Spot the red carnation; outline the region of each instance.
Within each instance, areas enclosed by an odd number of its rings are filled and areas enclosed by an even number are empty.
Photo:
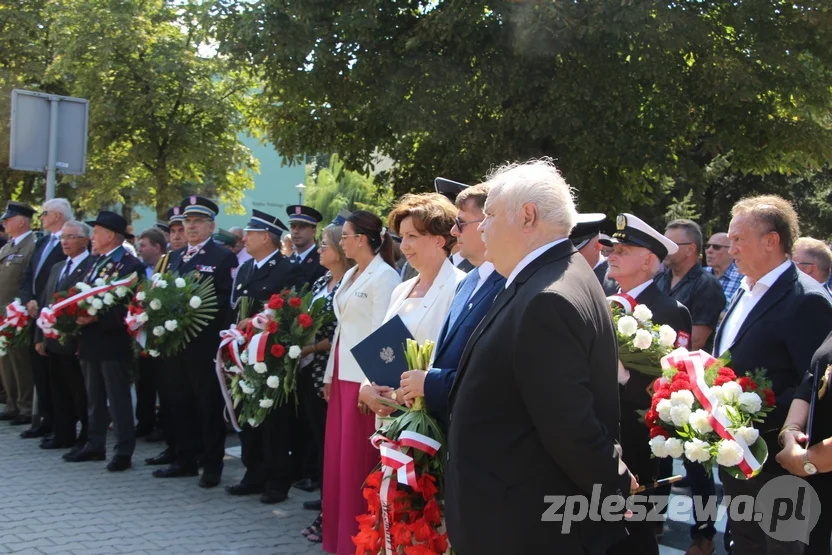
[[[670,386],[670,392],[676,392],[682,390],[688,390],[692,387],[689,381],[682,380],[678,380],[673,382]]]
[[[762,391],[765,397],[765,402],[768,407],[773,407],[776,403],[776,398],[775,394],[771,388],[766,388]]]
[[[671,379],[671,383],[673,383],[681,381],[688,382],[689,384],[689,377],[686,371],[680,371],[675,374]]]
[[[736,380],[738,378],[737,377],[734,372],[729,368],[727,367],[723,367],[718,370],[718,375],[728,377],[732,380]]]
[[[278,295],[272,295],[268,303],[268,308],[274,310],[278,310],[282,308],[284,304],[284,299]]]
[[[734,381],[734,378],[729,377],[724,375],[719,375],[715,378],[714,382],[714,386],[720,386],[725,384],[726,383]]]
[[[666,438],[670,438],[670,434],[663,427],[659,426],[654,426],[650,428],[650,439],[654,438],[658,436],[662,436]]]
[[[757,391],[757,384],[749,377],[745,376],[738,379],[737,382],[743,389],[743,391],[747,392],[752,391]]]
[[[278,330],[278,322],[274,320],[271,320],[266,324],[265,331],[270,334],[275,334]]]
[[[69,304],[65,309],[66,314],[67,314],[72,317],[76,316],[78,312],[78,306],[75,304]]]
[[[671,391],[668,387],[664,387],[654,393],[654,399],[657,398],[660,400],[663,399],[669,399],[671,395]]]
[[[303,313],[298,316],[298,322],[301,327],[305,329],[310,327],[313,323],[313,319],[310,315]]]
[[[285,355],[286,351],[285,347],[280,343],[272,345],[270,352],[273,356],[277,358],[281,358]]]
[[[298,297],[294,297],[289,300],[289,305],[293,308],[300,308],[302,303],[302,299]]]
[[[291,294],[291,290],[287,289],[284,290],[279,294],[283,297],[287,297]]]
[[[653,408],[652,408],[646,412],[645,417],[645,422],[649,425],[655,425],[657,422],[659,417],[657,411]]]

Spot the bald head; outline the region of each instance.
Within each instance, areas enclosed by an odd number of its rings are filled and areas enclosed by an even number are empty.
[[[726,232],[717,232],[712,235],[705,246],[706,263],[713,269],[715,275],[720,276],[725,272],[730,265],[733,259],[729,252],[730,241]]]
[[[244,241],[243,241],[245,233],[243,228],[237,226],[231,227],[228,231],[237,238],[235,245],[231,248],[235,255],[242,251],[244,247]]]

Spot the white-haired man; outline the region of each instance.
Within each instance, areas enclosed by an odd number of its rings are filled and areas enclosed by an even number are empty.
[[[636,483],[620,458],[616,444],[618,425],[617,345],[610,311],[598,280],[568,239],[577,216],[571,190],[549,159],[499,168],[487,182],[490,189],[480,229],[486,246],[485,256],[506,279],[506,286],[465,347],[449,397],[448,464],[446,482],[446,511],[450,542],[459,553],[483,555],[514,553],[601,553],[625,535],[623,522],[583,520],[568,527],[541,517],[550,508],[543,496],[584,495],[588,503],[594,487],[600,487],[601,498],[622,502]],[[484,534],[481,530],[511,530],[503,534]]]
[[[19,292],[20,301],[26,306],[30,316],[35,317],[42,306],[49,304],[45,296],[46,285],[52,268],[56,263],[63,262],[65,258],[61,246],[62,226],[73,218],[73,212],[68,199],[56,198],[45,202],[39,215],[45,235],[37,240],[34,253],[24,271]],[[30,354],[34,386],[37,393],[37,412],[40,421],[36,425],[20,434],[22,438],[38,438],[51,433],[53,428],[53,404],[49,379],[49,369],[48,360],[34,351],[35,342],[33,340]]]

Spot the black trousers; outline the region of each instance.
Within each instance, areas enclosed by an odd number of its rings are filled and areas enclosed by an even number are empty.
[[[87,397],[83,376],[78,358],[74,355],[49,354],[47,358],[49,365],[50,381],[53,404],[53,428],[56,442],[63,443],[75,442],[78,446],[86,444],[88,437]],[[81,429],[79,434],[76,425],[81,422]]]
[[[134,366],[132,358],[126,358],[121,360],[81,360],[81,366],[87,392],[89,437],[86,448],[94,452],[105,452],[108,425],[112,422],[116,440],[114,449],[117,456],[131,457],[135,449],[135,422],[130,388]]]
[[[156,422],[156,409],[157,387],[155,376],[155,368],[157,359],[151,358],[139,358],[138,363],[138,371],[135,385],[136,389],[136,412],[137,428],[144,430],[151,431],[154,429]]]
[[[41,420],[41,426],[48,428],[53,428],[53,413],[54,413],[50,382],[49,362],[48,357],[41,356],[32,345],[30,356],[34,386],[37,392],[37,408],[39,416]]]
[[[159,407],[159,416],[158,425],[160,425],[163,433],[164,440],[168,448],[175,449],[176,441],[176,429],[174,421],[173,409],[174,403],[174,394],[172,386],[171,373],[171,367],[175,368],[175,365],[171,366],[169,359],[155,358],[152,367],[152,379],[158,393]],[[203,451],[200,437],[198,452],[201,453]]]
[[[314,453],[315,459],[314,464],[318,471],[316,475],[310,477],[322,482],[322,472],[324,464],[324,450],[327,409],[328,403],[319,395],[312,376],[308,369],[302,369],[298,377],[298,395],[311,432],[311,439],[306,443],[312,447],[306,451]]]
[[[296,406],[291,401],[281,406],[275,406],[260,426],[254,428],[245,423],[240,435],[242,450],[242,461],[247,469],[241,483],[263,487],[265,491],[287,493],[293,481],[293,457],[290,453],[290,429]]]
[[[195,467],[201,464],[205,473],[222,474],[226,430],[223,416],[224,402],[216,375],[214,359],[216,352],[216,344],[213,350],[201,342],[196,344],[192,343],[183,353],[168,359],[169,373],[169,391],[171,395],[171,414],[174,421],[177,464],[186,467]],[[201,462],[199,455],[203,451]]]

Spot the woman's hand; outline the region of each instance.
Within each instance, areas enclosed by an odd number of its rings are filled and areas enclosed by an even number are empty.
[[[804,470],[803,466],[806,461],[806,449],[799,443],[807,441],[806,435],[800,431],[790,431],[783,434],[784,444],[784,448],[776,456],[776,461],[785,469],[790,473],[796,476],[804,477],[808,475]]]
[[[323,386],[323,392],[324,398],[326,402],[329,402],[331,393],[331,383],[324,383]]]
[[[401,376],[400,389],[405,401],[411,401],[418,397],[422,397],[425,395],[424,390],[424,385],[427,373],[426,371],[418,370],[412,370],[404,372]]]
[[[366,384],[362,386],[359,392],[359,403],[363,403],[371,412],[380,416],[389,416],[395,409],[380,402],[379,399],[385,397],[392,400],[392,395],[393,389],[387,386],[379,386],[374,383],[368,385]]]

